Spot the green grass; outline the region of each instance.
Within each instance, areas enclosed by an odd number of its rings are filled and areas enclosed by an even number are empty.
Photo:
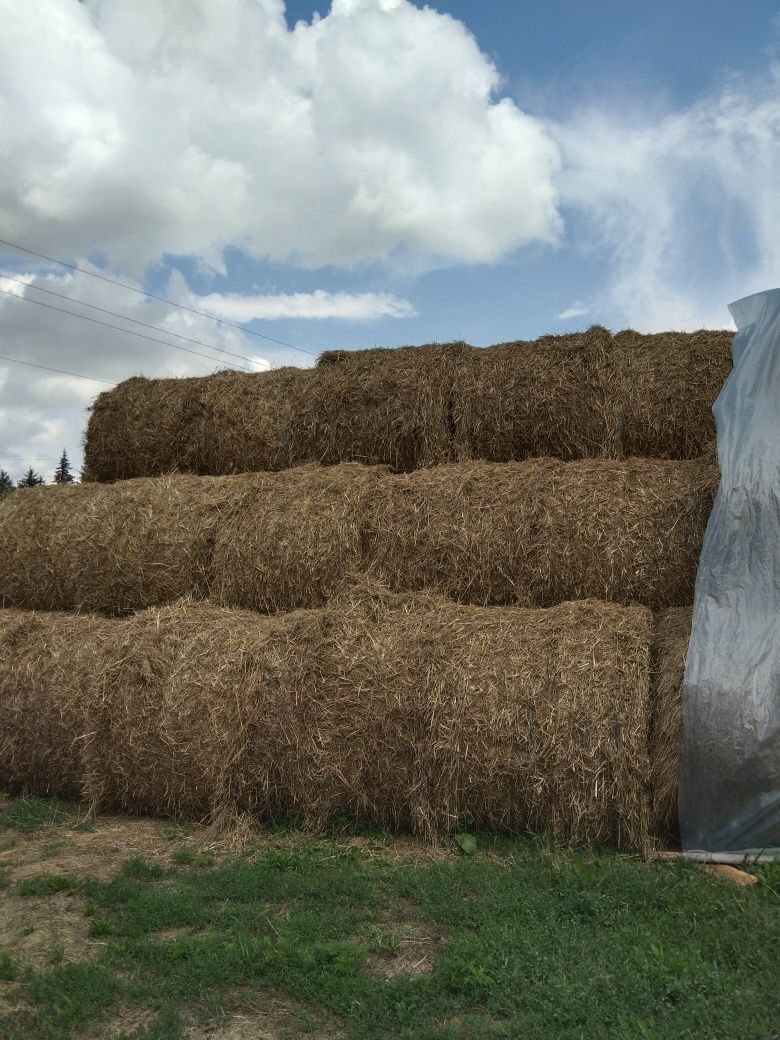
[[[17,797],[0,809],[0,829],[11,829],[27,833],[32,833],[63,822],[78,815],[78,809],[74,804],[54,799],[31,796]]]
[[[744,889],[707,875],[683,860],[650,865],[608,853],[565,853],[539,840],[492,842],[481,835],[476,852],[455,859],[420,863],[391,861],[347,850],[330,840],[298,840],[293,848],[264,848],[243,856],[205,862],[189,850],[177,850],[167,867],[132,858],[107,882],[83,879],[66,886],[80,896],[103,943],[94,959],[28,973],[20,988],[33,1011],[14,1024],[10,1040],[69,1040],[88,1027],[99,1033],[100,1018],[120,1006],[149,1008],[157,1017],[133,1035],[133,1040],[178,1040],[192,1015],[217,1018],[221,1008],[236,1011],[261,1004],[272,993],[300,1010],[294,1037],[325,1023],[349,1040],[511,1040],[648,1039],[659,1040],[768,1040],[776,1035],[776,957],[772,947],[778,931],[778,864],[761,868],[762,884]],[[398,952],[400,937],[413,933],[431,936],[431,972],[383,977],[374,966]],[[56,890],[30,878],[39,888],[30,897]]]

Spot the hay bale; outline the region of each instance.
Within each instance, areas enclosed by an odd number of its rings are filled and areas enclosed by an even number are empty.
[[[241,484],[241,490],[222,513],[219,524],[214,528],[209,582],[210,598],[218,604],[267,612],[316,607],[324,604],[348,573],[362,569],[363,521],[367,501],[375,494],[384,470],[349,463],[332,467],[302,466],[277,474],[260,474],[230,479]]]
[[[626,603],[637,601],[653,609],[690,604],[704,533],[718,487],[718,469],[700,461],[666,461],[651,459],[603,460],[559,464],[551,468],[539,499],[537,541],[545,557],[549,582],[542,605],[591,597]]]
[[[613,457],[646,456],[675,459],[695,458],[703,453],[716,434],[712,406],[732,366],[730,347],[734,332],[728,330],[710,331],[704,330],[693,333],[671,332],[643,335],[630,329],[614,335],[608,362],[602,374],[607,412],[608,438],[603,454]]]
[[[680,758],[682,743],[682,690],[686,655],[692,626],[692,607],[686,606],[662,611],[657,616],[652,652],[650,733],[651,825],[653,833],[661,836],[676,835],[678,831],[678,791]]]
[[[96,652],[101,632],[110,622],[68,614],[37,614],[7,609],[0,612],[0,786],[14,791],[67,798],[82,797],[83,764],[82,756],[89,729],[88,706],[98,680],[99,656]]]
[[[594,396],[602,391],[595,374],[596,365],[609,348],[611,337],[606,329],[595,326],[583,333],[541,337],[535,341],[515,341],[484,348],[473,348],[462,357],[456,371],[453,389],[453,411],[458,459],[480,459],[502,462],[545,456],[569,459],[598,455],[605,437],[601,404]]]
[[[143,476],[156,476],[177,471],[204,474],[219,474],[282,469],[292,464],[289,433],[299,397],[305,400],[313,372],[290,367],[261,373],[220,372],[210,376],[173,379],[148,379],[136,376],[99,395],[91,409],[85,442],[85,480],[110,481]]]
[[[646,609],[587,602],[540,611],[466,607],[429,595],[395,597],[346,591],[329,608],[268,616],[186,601],[109,622],[78,615],[32,615],[39,628],[28,635],[21,664],[3,690],[3,712],[9,723],[3,745],[3,773],[16,784],[32,775],[41,790],[73,779],[96,803],[129,811],[223,820],[246,814],[262,819],[290,815],[316,827],[346,813],[363,822],[406,827],[431,839],[443,834],[467,814],[480,826],[514,830],[530,827],[572,841],[614,841],[622,848],[642,848],[646,842],[647,710],[651,617]],[[78,645],[90,672],[70,716],[64,715],[58,678],[65,646]],[[57,753],[49,757],[33,748],[37,735],[51,730]],[[32,749],[29,763],[17,748]]]
[[[319,359],[316,375],[296,413],[293,431],[296,458],[328,464],[351,461],[367,464],[386,464],[401,472],[450,460],[452,456],[453,427],[451,387],[458,360],[468,348],[462,342],[387,349],[325,352]]]
[[[27,489],[14,495],[0,516],[0,602],[34,610],[78,610],[117,614],[169,602],[186,595],[207,596],[213,539],[232,497],[241,491],[238,483],[226,478],[204,478],[181,475],[119,482],[114,485],[88,484]]]
[[[86,794],[101,805],[132,812],[188,817],[211,822],[226,822],[245,815],[269,818],[290,812],[288,747],[296,748],[304,734],[297,732],[291,693],[309,683],[295,684],[297,672],[317,665],[301,648],[313,640],[301,638],[301,646],[291,637],[309,620],[296,615],[265,617],[185,600],[161,609],[146,611],[115,623],[111,645],[105,645],[100,663],[102,696],[93,699],[91,737],[84,748]]]
[[[571,599],[600,598],[626,604],[636,601],[655,609],[690,602],[703,535],[717,487],[717,469],[697,461],[665,462],[650,459],[557,461],[552,458],[513,463],[465,463],[381,478],[365,503],[364,564],[376,578],[397,591],[429,588],[456,600],[482,605],[550,606]]]

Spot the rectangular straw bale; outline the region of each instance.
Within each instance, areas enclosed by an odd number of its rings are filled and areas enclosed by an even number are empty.
[[[295,728],[294,694],[316,682],[316,659],[306,657],[305,645],[318,642],[302,633],[321,622],[316,611],[269,618],[185,600],[162,609],[142,612],[114,624],[114,638],[100,662],[103,694],[92,702],[92,735],[85,747],[85,791],[97,803],[130,812],[183,815],[213,822],[249,815],[267,818],[291,811],[290,778],[297,748],[306,735]]]
[[[210,571],[210,597],[215,603],[270,612],[323,605],[349,572],[362,568],[362,530],[366,501],[372,499],[384,468],[346,464],[332,467],[302,466],[276,474],[246,475],[232,480],[241,482],[241,490],[223,512],[213,532],[213,549]]]
[[[514,463],[465,463],[382,477],[365,504],[364,561],[374,577],[397,591],[429,588],[457,600],[482,605],[550,606],[566,600],[596,597],[626,604],[636,601],[653,608],[690,603],[702,539],[718,483],[717,468],[696,461],[666,462],[651,459],[558,461],[554,459],[535,459]]]
[[[83,749],[88,736],[88,704],[97,679],[96,641],[101,630],[111,622],[61,613],[38,614],[7,609],[0,611],[0,785],[11,790],[47,796],[78,798],[82,796]]]
[[[249,373],[226,371],[203,377],[180,379],[160,379],[132,378],[99,395],[91,409],[85,442],[85,467],[87,479],[104,482],[140,476],[155,476],[176,471],[203,474],[219,474],[281,469],[291,465],[290,427],[299,396],[305,397],[313,372],[307,369],[283,368],[267,372]]]
[[[117,614],[169,602],[186,595],[202,597],[207,595],[213,537],[232,496],[239,492],[239,485],[227,478],[207,478],[181,475],[123,481],[110,486],[93,483],[25,489],[13,495],[0,516],[0,603],[41,610],[78,610]]]
[[[573,841],[613,841],[625,848],[643,848],[647,839],[647,728],[652,617],[648,610],[593,602],[566,604],[547,610],[462,607],[427,593],[385,599],[373,613],[347,608],[342,646],[334,642],[330,674],[339,696],[327,694],[327,708],[337,706],[338,736],[323,744],[316,767],[319,775],[361,794],[349,808],[361,817],[410,825],[419,834],[435,839],[469,816],[479,826],[514,831],[531,828]]]
[[[604,399],[606,404],[608,433],[604,454],[614,457],[645,456],[676,459],[693,458],[702,454],[716,434],[711,408],[732,366],[730,347],[734,332],[727,330],[702,330],[694,333],[672,332],[645,335],[626,329],[613,337],[608,362],[602,373]]]
[[[665,610],[656,615],[656,626],[652,652],[652,690],[649,743],[650,751],[650,770],[652,797],[651,814],[652,829],[655,834],[667,836],[678,833],[678,802],[679,768],[682,743],[682,691],[686,657],[692,622],[692,607],[686,606]]]
[[[592,597],[624,603],[635,601],[655,609],[692,603],[695,578],[704,533],[718,487],[718,468],[696,461],[668,461],[646,458],[619,460],[581,460],[550,467],[538,504],[537,544],[540,555],[545,558],[549,582],[542,605]]]
[[[607,329],[595,326],[585,332],[542,337],[534,341],[515,341],[484,348],[473,348],[461,358],[453,382],[453,401],[456,444],[459,459],[482,459],[501,462],[544,456],[572,459],[599,454],[604,438],[602,403],[593,399],[598,386],[595,374],[602,355],[608,350],[611,338]]]
[[[315,461],[327,464],[350,461],[372,464],[387,464],[402,472],[452,459],[453,423],[451,393],[452,378],[458,359],[468,348],[462,342],[387,349],[325,352],[319,359],[316,376],[296,411],[293,435],[295,457],[300,461]]]

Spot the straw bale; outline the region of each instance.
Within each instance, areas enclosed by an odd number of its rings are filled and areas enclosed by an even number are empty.
[[[594,597],[627,604],[635,601],[656,609],[690,602],[702,539],[717,488],[718,470],[696,461],[666,462],[651,459],[558,461],[550,458],[513,463],[465,463],[382,477],[366,502],[364,560],[371,573],[396,591],[429,588],[457,600],[481,605],[514,603],[524,606],[549,606],[567,600]]]
[[[587,332],[543,337],[534,341],[515,341],[484,348],[473,348],[462,356],[453,384],[453,404],[458,458],[463,459],[482,459],[501,462],[544,456],[572,459],[599,454],[604,438],[602,402],[595,397],[602,391],[595,373],[597,363],[609,348],[611,337],[606,329],[594,325]]]
[[[216,823],[247,815],[269,817],[289,811],[290,746],[295,750],[302,738],[290,694],[311,684],[314,661],[307,658],[302,646],[315,641],[302,635],[307,623],[319,624],[318,613],[267,617],[185,600],[158,610],[149,610],[114,623],[114,639],[101,660],[103,694],[92,703],[92,737],[85,745],[85,793],[99,804],[133,812],[192,817]]]
[[[149,479],[128,480],[112,485],[88,484],[27,489],[13,495],[0,517],[0,603],[42,610],[71,609],[115,614],[168,602],[186,595],[207,595],[212,545],[222,514],[241,487],[229,478],[204,478],[180,475]]]
[[[453,375],[460,356],[469,349],[462,342],[387,349],[325,352],[319,359],[316,375],[296,412],[293,434],[296,458],[330,464],[347,461],[389,465],[402,472],[452,459],[453,424],[451,390]]]
[[[351,592],[352,603],[339,603],[342,619],[331,632],[325,680],[313,689],[322,738],[309,761],[318,779],[316,801],[305,797],[319,823],[337,810],[369,822],[408,828],[434,839],[469,817],[478,826],[506,830],[545,830],[566,841],[614,841],[622,847],[643,848],[647,838],[647,723],[652,616],[647,610],[589,602],[541,610],[463,607],[430,594],[381,596],[368,606]]]
[[[662,458],[693,458],[702,454],[716,434],[712,406],[732,366],[730,347],[734,332],[727,330],[702,330],[694,333],[672,332],[645,335],[626,329],[614,336],[603,377],[608,416],[608,436],[604,454],[614,457],[651,456]]]
[[[136,376],[99,395],[91,409],[85,442],[85,480],[109,481],[181,471],[202,474],[217,474],[284,469],[294,461],[290,454],[290,428],[298,397],[305,399],[313,371],[293,368],[257,373],[223,371],[210,376],[170,379],[149,379]]]
[[[659,835],[675,835],[678,830],[678,795],[679,767],[682,742],[682,693],[685,662],[692,624],[692,607],[686,606],[660,612],[656,617],[656,628],[652,651],[652,689],[649,743],[650,751],[652,803],[651,808],[652,831]]]
[[[386,469],[347,464],[331,467],[303,466],[276,474],[246,476],[230,479],[241,482],[241,493],[235,495],[230,508],[225,510],[214,532],[209,596],[215,603],[270,612],[323,605],[348,572],[361,569],[363,517],[367,501],[374,493]]]
[[[363,822],[406,827],[433,840],[468,816],[479,826],[516,830],[530,827],[572,841],[612,841],[625,848],[644,848],[647,823],[647,722],[651,615],[643,608],[584,602],[538,611],[460,606],[429,594],[395,596],[358,589],[341,593],[330,608],[266,616],[187,601],[104,622],[82,615],[25,615],[18,624],[39,626],[22,637],[25,647],[1,701],[8,724],[2,747],[4,773],[17,784],[32,776],[40,790],[74,781],[98,804],[135,812],[192,816],[212,820],[291,816],[315,827],[345,813]],[[60,691],[63,651],[77,645],[89,680]],[[32,744],[41,731],[54,749],[49,758]],[[20,626],[0,623],[4,641]]]
[[[634,459],[619,460],[585,460],[554,466],[549,472],[539,504],[538,536],[550,581],[542,605],[590,596],[625,603],[636,601],[655,609],[692,603],[694,583],[704,534],[718,486],[718,470],[705,462]]]
[[[93,688],[97,680],[95,654],[100,633],[110,622],[68,614],[39,614],[7,609],[0,612],[0,786],[13,790],[41,795],[78,798],[82,796],[83,749],[88,733],[87,708]]]

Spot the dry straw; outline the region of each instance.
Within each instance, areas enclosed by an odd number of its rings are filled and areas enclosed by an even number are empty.
[[[678,790],[679,766],[682,741],[682,690],[686,655],[691,631],[692,607],[679,607],[660,612],[656,619],[656,630],[652,653],[652,706],[650,720],[650,747],[652,803],[651,810],[653,831],[658,834],[676,834],[678,830]]]
[[[0,513],[0,598],[8,605],[37,609],[75,609],[117,614],[169,602],[185,595],[267,612],[321,606],[349,571],[365,570],[397,592],[430,589],[462,602],[483,605],[549,606],[564,600],[596,597],[626,604],[636,601],[655,609],[689,603],[703,534],[717,485],[717,469],[699,461],[664,462],[650,459],[561,461],[540,459],[516,463],[460,463],[400,474],[352,464],[330,467],[299,467],[276,474],[252,474],[212,478],[183,475],[102,485],[32,489],[15,494]]]
[[[179,471],[207,474],[276,470],[307,462],[388,464],[400,472],[453,460],[481,459],[505,462],[549,454],[558,458],[650,456],[687,459],[698,456],[715,433],[710,408],[730,367],[730,332],[667,333],[649,337],[630,331],[613,336],[598,326],[586,332],[477,349],[462,343],[322,354],[316,370],[282,369],[265,373],[222,372],[208,377],[169,380],[133,378],[98,396],[90,417],[85,446],[86,471],[90,480],[107,481]]]
[[[5,728],[0,750],[0,771],[7,782],[33,790],[70,792],[75,784],[99,804],[132,811],[190,815],[224,822],[242,815],[265,820],[287,814],[316,827],[346,813],[363,822],[398,826],[434,840],[467,816],[485,828],[546,830],[564,841],[612,841],[622,848],[643,849],[648,835],[648,711],[652,617],[647,609],[594,602],[572,603],[541,611],[464,607],[428,594],[400,597],[366,586],[343,590],[331,608],[265,617],[188,601],[108,622],[77,615],[12,615],[1,627],[3,653],[15,662],[12,678],[3,671],[2,700]],[[81,662],[72,672],[63,662],[74,646]]]

